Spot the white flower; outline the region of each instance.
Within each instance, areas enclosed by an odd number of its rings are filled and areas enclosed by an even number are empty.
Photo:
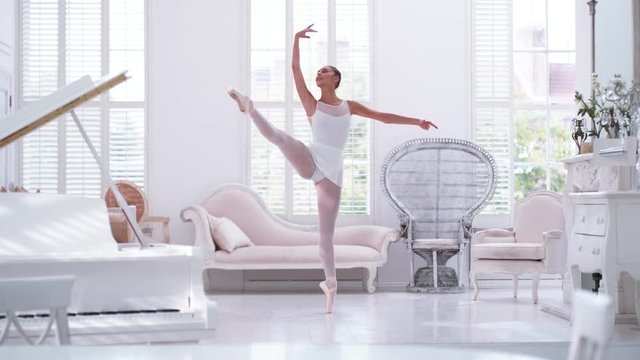
[[[592,90],[596,96],[601,96],[603,92],[602,91],[601,85],[599,81],[598,80],[598,75],[595,73],[593,73],[592,76],[592,81],[591,86],[592,84]]]
[[[620,74],[615,74],[613,78],[610,80],[608,88],[610,88],[615,94],[619,94],[625,91],[626,89],[626,84],[624,80],[622,78]]]

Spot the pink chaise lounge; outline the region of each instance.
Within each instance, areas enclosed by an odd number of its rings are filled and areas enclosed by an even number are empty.
[[[199,204],[190,206],[182,210],[181,215],[183,222],[191,221],[195,229],[195,245],[203,248],[205,277],[208,269],[241,270],[272,269],[322,269],[318,251],[318,235],[315,225],[301,225],[288,222],[271,213],[257,193],[245,185],[237,184],[227,184],[218,187],[209,192]],[[392,228],[372,225],[342,226],[336,229],[334,240],[335,244],[336,267],[340,269],[347,268],[366,268],[363,285],[369,293],[375,292],[376,269],[387,262],[387,250],[390,243],[399,240],[399,233]],[[209,222],[209,215],[228,218],[246,234],[254,246],[241,247],[229,252],[217,248],[211,234]]]

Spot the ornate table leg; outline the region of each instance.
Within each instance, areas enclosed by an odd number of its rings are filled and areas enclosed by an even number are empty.
[[[580,290],[581,288],[581,273],[577,265],[571,265],[569,268],[569,273],[574,292]]]

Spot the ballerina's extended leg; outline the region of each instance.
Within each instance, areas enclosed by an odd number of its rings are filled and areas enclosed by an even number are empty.
[[[283,131],[271,125],[269,121],[256,109],[251,99],[247,96],[232,88],[228,90],[229,96],[237,103],[241,112],[248,114],[259,131],[266,139],[278,147],[288,161],[301,177],[308,179],[311,177],[315,169],[315,164],[309,150],[305,144],[289,135]]]
[[[232,99],[238,104],[240,112],[246,113],[248,109],[248,113],[255,109],[254,108],[253,103],[249,97],[241,93],[233,88],[229,88],[227,92]]]

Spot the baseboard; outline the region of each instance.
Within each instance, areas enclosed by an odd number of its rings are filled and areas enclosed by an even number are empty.
[[[319,281],[313,280],[253,280],[244,282],[244,290],[247,291],[314,291],[319,289],[318,287]],[[339,280],[339,288],[344,291],[358,291],[367,292],[363,287],[362,281],[350,280]]]
[[[318,289],[318,282],[321,280],[245,280],[244,282],[240,282],[234,286],[206,287],[206,292],[225,291],[237,292],[240,291],[314,291]],[[480,289],[512,289],[513,284],[511,280],[495,279],[489,280],[478,280]],[[388,281],[390,282],[379,282],[376,286],[376,291],[386,291],[391,292],[406,291],[408,283],[404,281],[398,282]],[[339,285],[341,289],[349,291],[361,291],[366,292],[363,286],[362,281],[349,279],[350,280],[339,280]],[[541,279],[539,285],[539,289],[548,288],[562,288],[562,280],[556,279]],[[518,282],[519,289],[530,289],[532,286],[532,280],[523,279]]]
[[[385,291],[392,292],[401,291],[403,292],[407,290],[408,282],[385,282],[381,283],[378,283],[376,287],[376,291]]]

